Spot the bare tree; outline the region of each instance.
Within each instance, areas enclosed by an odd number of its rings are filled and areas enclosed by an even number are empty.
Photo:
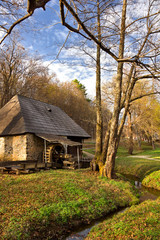
[[[132,17],[131,20],[128,24],[127,19],[127,5],[129,4],[127,0],[123,0],[122,7],[120,5],[118,10],[122,9],[121,20],[121,25],[115,27],[119,27],[119,34],[117,31],[117,37],[119,39],[117,48],[118,52],[117,56],[114,51],[114,46],[112,46],[113,51],[101,42],[87,27],[86,23],[86,19],[82,21],[77,13],[79,8],[77,4],[76,7],[64,0],[60,1],[61,9],[62,23],[71,30],[76,32],[82,35],[86,34],[88,38],[92,39],[95,43],[99,45],[103,51],[110,55],[113,59],[117,61],[117,73],[115,87],[115,93],[114,108],[111,122],[109,138],[106,161],[104,167],[104,173],[111,179],[114,175],[114,167],[116,154],[120,138],[130,103],[132,94],[136,81],[147,77],[150,78],[157,78],[159,75],[157,63],[158,63],[159,50],[158,49],[158,39],[157,40],[157,44],[153,43],[153,34],[158,38],[159,28],[157,23],[159,20],[159,12],[157,8],[156,1],[148,1],[148,8],[145,16],[138,17],[134,21]],[[76,21],[79,27],[76,29],[66,23],[66,20],[64,12],[64,5]],[[128,76],[127,87],[124,95],[122,93],[123,75],[126,65],[130,68]],[[128,57],[124,56],[127,47],[127,43],[126,39],[128,39],[129,43],[132,44],[132,52],[133,50],[133,46],[137,46],[134,52]],[[139,34],[142,28],[142,25],[144,29],[143,33],[138,40],[131,41],[131,34]],[[124,107],[123,115],[121,121],[121,123],[119,118],[122,107]],[[115,14],[116,12],[118,16],[118,11],[114,8]],[[74,4],[78,2],[77,0]],[[143,24],[141,24],[142,20]]]
[[[18,84],[23,78],[23,77],[25,70],[25,65],[23,61],[24,57],[25,59],[26,54],[22,45],[18,44],[16,40],[14,39],[15,40],[10,40],[9,45],[5,45],[0,51],[0,89],[1,103],[1,107],[7,103],[13,95],[15,95],[19,90]]]
[[[137,99],[131,97],[133,90],[137,81],[141,81],[146,78],[151,79],[156,79],[160,76],[159,67],[160,50],[159,49],[159,38],[160,28],[159,24],[160,18],[160,12],[158,6],[158,2],[155,0],[149,0],[145,1],[139,0],[134,1],[126,0],[116,0],[104,1],[104,9],[102,12],[104,28],[101,39],[100,40],[93,30],[95,26],[95,16],[90,11],[86,11],[87,8],[91,6],[91,1],[86,0],[84,5],[78,0],[73,1],[63,0],[59,0],[62,24],[67,27],[70,31],[74,32],[84,37],[89,40],[90,39],[104,51],[110,59],[116,63],[117,71],[115,82],[115,94],[114,105],[109,133],[106,138],[107,145],[104,156],[106,155],[106,160],[104,165],[101,170],[102,173],[110,178],[114,178],[114,171],[115,159],[121,135],[130,103]],[[123,76],[127,68],[127,77],[126,92],[122,91],[123,81]],[[106,3],[110,5],[109,13],[108,8],[106,13]],[[120,114],[123,108],[122,118]],[[143,7],[143,12],[139,11]],[[85,11],[85,17],[83,13]]]

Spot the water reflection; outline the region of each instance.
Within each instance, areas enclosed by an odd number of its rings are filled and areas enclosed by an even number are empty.
[[[77,233],[73,233],[73,234],[66,238],[66,240],[83,240],[88,234],[91,230],[91,229],[93,226],[89,228],[88,228]]]
[[[142,187],[142,186],[141,182],[137,181],[135,181],[135,187],[138,189]]]

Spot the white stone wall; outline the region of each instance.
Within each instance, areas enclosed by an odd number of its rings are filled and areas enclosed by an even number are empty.
[[[4,138],[2,137],[0,137],[0,160],[1,162],[4,157]]]
[[[13,160],[26,160],[26,135],[23,135],[19,136],[14,136],[13,139]]]
[[[1,137],[0,138],[0,161],[12,161],[29,160],[42,161],[43,159],[44,141],[33,134],[27,134],[25,135]]]
[[[21,135],[19,136],[14,136],[0,137],[0,161],[11,161],[26,160],[26,135]]]

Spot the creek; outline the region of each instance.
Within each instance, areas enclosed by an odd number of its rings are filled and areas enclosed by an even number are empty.
[[[125,211],[128,208],[124,208],[108,215],[107,216],[100,219],[91,223],[90,225],[84,226],[80,228],[75,232],[74,232],[64,240],[81,240],[85,239],[85,238],[94,226],[114,216],[115,215]],[[134,180],[135,189],[136,187],[139,191],[140,195],[140,203],[147,200],[156,200],[160,195],[160,191],[148,188],[143,187],[141,183],[138,178],[130,175],[125,175],[125,176],[128,180],[129,181],[133,182]]]

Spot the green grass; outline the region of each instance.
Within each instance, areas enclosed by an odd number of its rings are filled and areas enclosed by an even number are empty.
[[[83,148],[84,151],[90,153],[94,155],[95,153],[95,149]]]
[[[156,189],[160,191],[160,171],[156,171],[147,176],[143,179],[142,184],[143,185],[147,187]]]
[[[137,206],[134,206],[128,209],[124,212],[120,214],[116,215],[112,218],[108,220],[107,220],[93,228],[86,240],[104,240],[108,239],[117,240],[130,240],[134,239],[141,240],[159,240],[160,238],[160,198],[154,201],[146,201]]]
[[[115,171],[120,173],[123,174],[129,175],[133,175],[141,179],[141,180],[147,175],[154,171],[156,171],[160,169],[160,162],[158,161],[146,160],[146,159],[126,157],[127,158],[121,157],[116,158]]]
[[[79,170],[75,171],[63,170],[50,170],[28,175],[13,175],[1,174],[0,177],[1,184],[0,189],[0,231],[1,239],[51,239],[58,237],[59,240],[64,233],[65,233],[72,228],[82,223],[87,223],[121,207],[137,203],[138,201],[133,190],[131,185],[127,182],[109,180],[105,178],[101,178],[97,175],[87,170]]]
[[[119,147],[116,160],[115,167],[115,171],[120,173],[123,174],[129,175],[133,175],[141,179],[142,180],[145,176],[150,174],[150,173],[155,171],[160,170],[160,163],[156,157],[160,156],[160,148],[158,148],[155,150],[151,150],[149,145],[148,147],[145,145],[143,149],[138,151],[135,151],[133,156],[132,156],[127,153],[127,149],[123,147]],[[150,160],[142,157],[141,159],[140,156],[147,156],[150,158],[154,158],[155,160]]]

